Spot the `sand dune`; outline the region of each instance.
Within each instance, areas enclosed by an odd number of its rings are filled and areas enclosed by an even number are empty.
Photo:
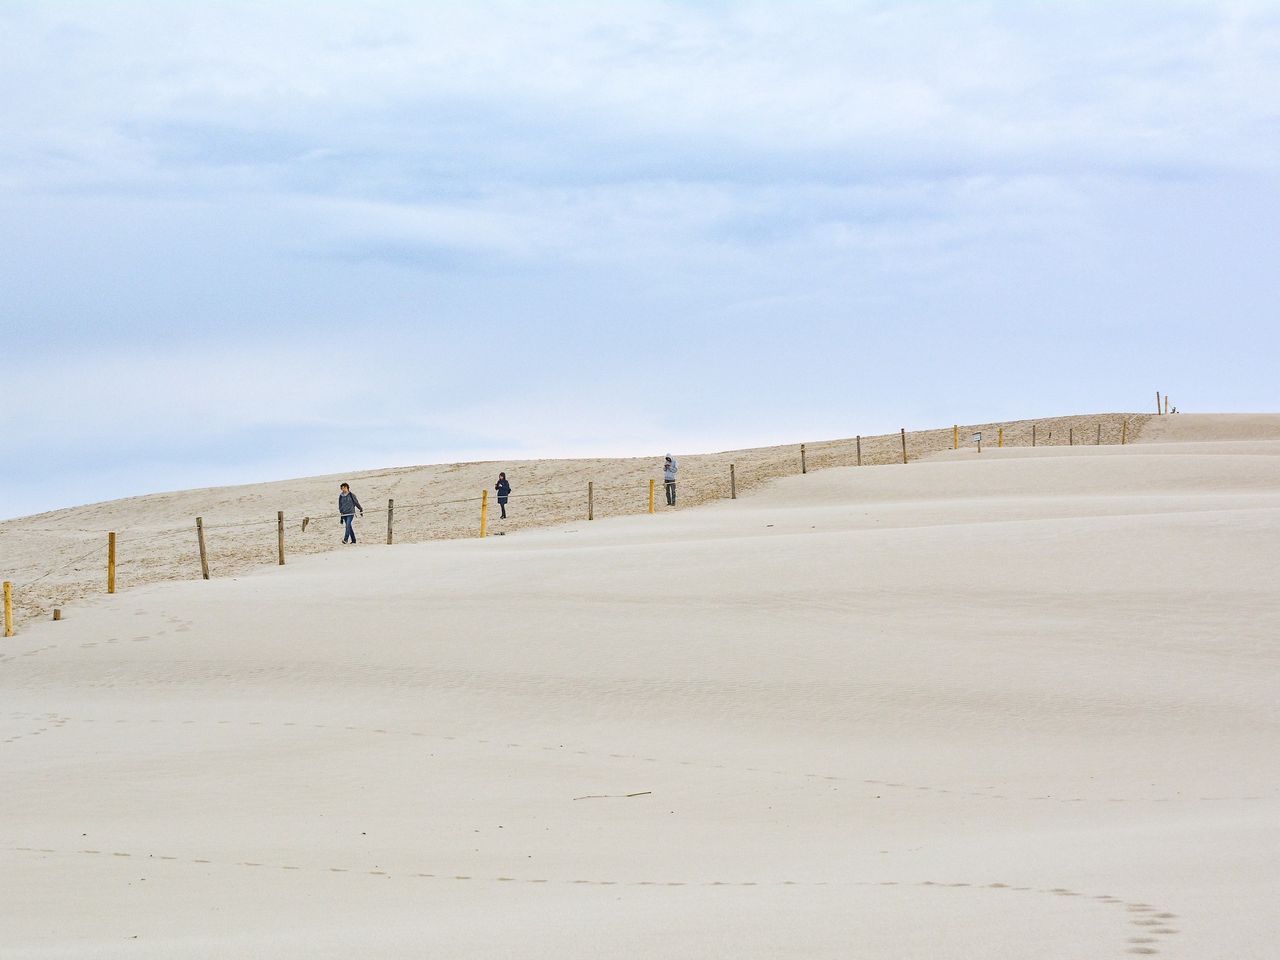
[[[257,484],[146,495],[0,522],[0,579],[14,582],[17,620],[25,622],[105,591],[106,534],[118,534],[118,584],[121,590],[148,583],[201,576],[194,519],[202,516],[213,577],[228,576],[277,561],[277,511],[285,512],[288,556],[308,555],[342,548],[335,507],[338,483],[350,480],[367,510],[356,526],[366,546],[385,543],[388,501],[394,499],[394,539],[398,544],[477,535],[481,492],[492,487],[499,470],[507,471],[515,488],[509,519],[492,525],[495,532],[514,532],[579,520],[587,515],[588,481],[595,485],[595,515],[600,518],[645,513],[650,478],[660,479],[661,450],[649,457],[466,463],[389,468]],[[729,497],[729,464],[736,465],[737,488],[742,494],[780,477],[800,473],[800,444],[703,454],[679,454],[681,464],[679,510]],[[1119,443],[1124,422],[1130,439],[1139,435],[1151,417],[1137,414],[1103,414],[966,426],[964,436],[981,429],[991,444],[1001,428],[1009,445],[1031,444],[1033,424],[1041,447],[1086,442]],[[855,463],[858,444],[851,437],[806,444],[806,465],[811,471]],[[900,436],[896,434],[860,438],[863,465],[901,463]],[[909,433],[908,455],[915,460],[952,446],[951,428]]]
[[[1249,427],[1191,423],[1168,444],[943,452],[908,466],[838,467],[757,485],[748,496],[691,510],[570,523],[503,536],[323,553],[210,581],[156,583],[79,603],[64,623],[30,623],[0,650],[0,953],[7,957],[542,957],[1065,958],[1125,956],[1271,958],[1277,942],[1280,607],[1274,565],[1280,534],[1280,443],[1278,416]]]

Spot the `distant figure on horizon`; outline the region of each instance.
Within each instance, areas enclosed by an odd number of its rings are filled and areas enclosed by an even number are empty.
[[[359,510],[361,517],[363,516],[363,509],[357,497],[350,489],[349,485],[345,482],[340,485],[340,494],[338,500],[338,504],[340,516],[340,522],[344,527],[343,543],[356,543],[356,537],[352,526],[354,518],[355,511]]]
[[[507,519],[506,508],[511,490],[510,484],[506,478],[505,472],[500,472],[498,480],[494,487],[497,494],[497,502],[501,509],[501,514],[500,519]]]
[[[665,458],[663,470],[664,487],[667,505],[673,507],[676,503],[676,480],[678,469],[678,462],[669,453]]]

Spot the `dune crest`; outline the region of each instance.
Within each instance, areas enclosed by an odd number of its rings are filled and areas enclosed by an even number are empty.
[[[286,513],[286,557],[309,555],[342,548],[335,505],[340,481],[351,481],[366,511],[356,528],[365,545],[385,544],[389,500],[394,500],[394,541],[400,544],[475,536],[478,532],[481,493],[493,486],[499,470],[507,471],[515,488],[508,520],[491,525],[492,532],[515,532],[576,521],[588,515],[588,482],[594,483],[594,514],[599,519],[647,512],[649,479],[657,480],[656,501],[662,506],[661,451],[650,457],[460,463],[389,468],[239,486],[160,493],[66,509],[0,522],[0,578],[14,581],[18,621],[48,616],[51,609],[98,596],[104,591],[107,532],[118,533],[118,589],[201,576],[194,519],[203,518],[212,577],[233,576],[277,561],[277,511]],[[801,470],[800,443],[706,454],[681,454],[679,510],[730,496],[729,464],[736,464],[736,486],[740,495]],[[1031,445],[1033,425],[1039,447],[1120,442],[1124,423],[1128,440],[1141,433],[1150,415],[1101,414],[965,426],[959,438],[966,445],[973,431],[984,431],[990,447],[1003,429],[1008,446]],[[857,463],[859,446],[865,466],[902,464],[900,435],[892,434],[805,443],[805,468],[812,471]],[[909,458],[916,461],[952,447],[953,427],[907,433]]]

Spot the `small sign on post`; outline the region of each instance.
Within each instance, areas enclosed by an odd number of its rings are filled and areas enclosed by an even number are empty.
[[[977,450],[980,454],[983,435],[981,432],[975,432],[972,436],[972,440],[977,446]]]

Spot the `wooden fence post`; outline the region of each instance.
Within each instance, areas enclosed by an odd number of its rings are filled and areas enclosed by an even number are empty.
[[[1069,429],[1069,445],[1072,446],[1074,445],[1074,432],[1073,427]]]
[[[1101,426],[1099,422],[1096,426],[1096,441],[1095,445],[1101,445]]]
[[[594,485],[593,481],[588,481],[588,521],[594,520]]]
[[[958,424],[953,426],[953,450],[958,450]]]
[[[861,439],[859,434],[856,438],[857,466],[862,466],[862,462]]]
[[[655,498],[655,488],[656,482],[652,477],[649,481],[648,502],[648,513],[653,514],[654,512]]]
[[[108,558],[107,581],[107,590],[108,594],[114,594],[116,591],[116,532],[110,532],[108,536]]]
[[[278,565],[285,565],[285,544],[284,515],[284,511],[278,511],[277,516],[278,552]]]
[[[1164,398],[1164,414],[1168,415],[1169,411],[1169,398],[1167,393]]]
[[[800,444],[800,451],[801,471],[802,475],[807,473],[806,456],[805,444]]]
[[[390,546],[393,542],[393,527],[394,505],[394,499],[389,498],[388,503],[387,532],[386,543]]]
[[[3,586],[3,606],[4,628],[4,637],[8,638],[14,635],[13,624],[12,583],[9,581],[4,581]]]
[[[52,619],[55,621],[61,621],[62,617],[60,608],[53,608],[53,614]]]
[[[908,462],[905,434],[905,428],[901,428],[900,435],[901,433],[902,459],[904,465]]]
[[[998,426],[998,448],[1003,448],[1003,428]]]
[[[1156,399],[1156,412],[1159,416],[1161,412],[1161,396],[1160,391],[1157,390],[1155,393]]]
[[[1032,428],[1032,447],[1034,448],[1037,444],[1037,428],[1035,423],[1033,423]]]
[[[731,499],[736,500],[736,478],[735,465],[731,463],[729,468],[730,476],[730,481]]]
[[[197,517],[196,522],[202,577],[205,580],[209,580],[209,570],[202,517]]]
[[[1127,419],[1122,421],[1121,445],[1125,445],[1127,442]]]
[[[480,518],[480,529],[479,534],[480,538],[486,537],[487,525],[488,499],[488,490],[486,487],[482,492],[482,500]]]

